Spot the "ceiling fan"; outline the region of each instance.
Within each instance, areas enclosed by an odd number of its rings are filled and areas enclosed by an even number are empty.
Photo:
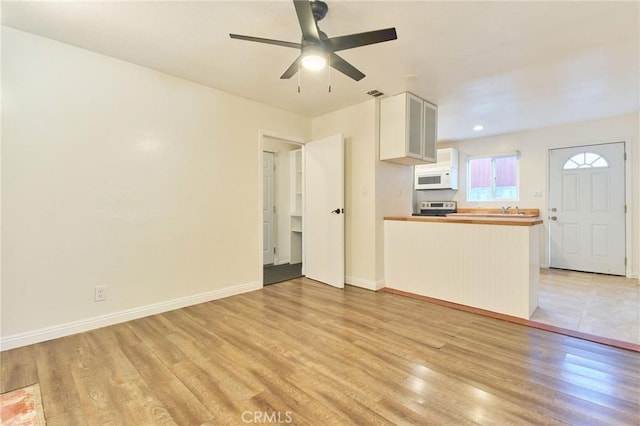
[[[325,2],[318,0],[293,0],[294,5],[302,33],[302,39],[300,43],[284,41],[234,34],[230,34],[231,38],[299,49],[301,54],[297,58],[282,75],[280,79],[290,79],[302,66],[308,69],[322,69],[326,64],[357,81],[365,77],[363,73],[339,56],[334,52],[397,39],[395,28],[390,28],[330,38],[323,32],[319,30],[317,23],[325,17],[329,9]]]

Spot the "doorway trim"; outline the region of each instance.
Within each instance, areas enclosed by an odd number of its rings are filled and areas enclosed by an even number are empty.
[[[263,242],[264,238],[263,231],[263,178],[262,174],[264,142],[265,138],[277,139],[290,144],[300,145],[304,152],[305,140],[297,137],[280,134],[279,133],[261,129],[258,132],[258,141],[257,145],[258,153],[258,159],[256,167],[258,171],[258,216],[257,226],[258,230],[258,263],[256,271],[259,277],[260,287],[264,287],[263,270]]]
[[[571,145],[549,147],[547,153],[547,158],[546,162],[547,172],[546,177],[547,181],[546,208],[547,220],[550,215],[549,209],[550,204],[551,170],[550,164],[551,158],[551,151],[556,149],[575,148],[587,148],[592,146],[616,143],[623,143],[624,147],[625,157],[624,165],[625,199],[626,210],[625,217],[625,253],[627,261],[625,268],[625,274],[626,278],[633,278],[632,269],[633,257],[631,232],[632,228],[632,224],[631,215],[632,211],[631,174],[631,162],[632,154],[631,150],[632,145],[629,141],[629,138],[617,138],[613,139],[604,139],[600,141]],[[550,268],[551,262],[551,231],[547,222],[545,235],[546,239],[546,263]]]

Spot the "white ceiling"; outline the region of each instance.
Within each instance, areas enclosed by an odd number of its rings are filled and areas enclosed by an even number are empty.
[[[358,83],[335,71],[331,72],[332,93],[328,93],[328,73],[302,72],[302,93],[297,93],[298,77],[281,81],[279,77],[298,55],[294,49],[229,39],[229,33],[300,42],[300,31],[292,1],[173,1],[2,2],[2,24],[128,61],[303,115],[313,117],[370,99],[366,92],[374,88],[391,95],[407,89],[439,106],[439,141],[457,140],[631,113],[640,111],[640,2],[605,2],[373,1],[327,1],[330,13],[318,25],[330,37],[390,27],[397,28],[398,40],[340,52],[341,56],[367,75]],[[471,130],[476,123],[485,125],[482,133]]]

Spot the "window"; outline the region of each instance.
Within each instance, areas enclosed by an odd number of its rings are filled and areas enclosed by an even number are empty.
[[[585,152],[574,155],[566,161],[563,167],[563,170],[575,169],[580,168],[603,168],[609,166],[607,161],[601,156],[597,154],[589,152]]]
[[[487,201],[510,200],[518,200],[518,153],[506,155],[485,157],[478,157],[470,158],[467,162],[467,201]]]

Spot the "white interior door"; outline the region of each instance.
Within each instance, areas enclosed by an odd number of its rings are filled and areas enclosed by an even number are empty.
[[[309,278],[340,288],[344,288],[344,149],[342,135],[337,135],[305,144],[305,166],[304,255],[305,275]]]
[[[263,265],[274,263],[274,183],[275,174],[274,169],[275,154],[271,152],[263,152]]]
[[[550,244],[550,266],[558,268],[618,275],[625,275],[625,174],[624,143],[606,144],[550,150],[549,177],[549,220]]]

